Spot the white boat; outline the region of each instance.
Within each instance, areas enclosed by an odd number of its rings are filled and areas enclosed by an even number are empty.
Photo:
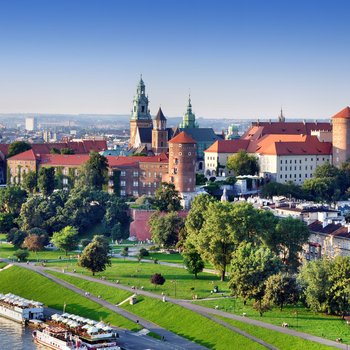
[[[83,338],[78,335],[68,331],[66,328],[49,326],[42,329],[34,330],[32,334],[34,341],[38,343],[51,349],[58,350],[121,350],[117,343],[115,339],[107,339],[91,340]]]
[[[23,323],[30,320],[39,320],[43,319],[44,315],[44,307],[42,303],[31,300],[25,299],[10,293],[5,295],[0,293],[0,315],[7,318],[20,323]]]

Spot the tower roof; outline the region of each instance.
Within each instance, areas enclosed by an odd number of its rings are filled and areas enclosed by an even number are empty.
[[[336,118],[343,119],[350,119],[350,107],[348,106],[346,107],[342,110],[333,116],[332,119]]]
[[[196,144],[196,141],[189,135],[183,131],[169,141],[169,143],[190,144]]]
[[[159,107],[159,109],[156,116],[155,116],[154,120],[166,121],[166,119],[162,111],[161,107]]]

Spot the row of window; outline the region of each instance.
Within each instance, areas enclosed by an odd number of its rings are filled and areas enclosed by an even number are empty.
[[[306,158],[305,157],[305,162],[312,161],[313,161],[313,158],[310,159]],[[290,158],[289,163],[292,164],[293,160],[291,159]],[[318,157],[317,156],[316,161],[320,161],[320,158]],[[322,157],[322,161],[325,161],[326,160],[325,157]],[[281,164],[283,164],[283,160],[281,158],[280,163]],[[285,160],[285,164],[288,164],[288,160]],[[299,161],[300,165],[302,162],[302,161],[300,158]],[[296,158],[294,161],[295,165],[297,162]]]
[[[294,177],[295,178],[297,178],[297,174],[289,174],[289,177],[290,179]],[[300,172],[298,175],[299,178],[302,178],[302,174]],[[288,178],[288,174],[285,174],[284,177],[286,179]],[[283,177],[283,174],[280,174],[280,179],[284,178]],[[308,178],[308,174],[305,174],[304,177],[307,178]],[[310,173],[309,178],[312,178],[312,174],[311,175]]]
[[[293,168],[291,165],[289,168],[289,171],[292,171],[293,169],[291,168]],[[288,167],[286,165],[285,167],[285,171],[288,171]],[[309,170],[313,170],[313,166],[311,165]],[[308,166],[306,164],[305,169],[306,170],[308,170]],[[281,165],[280,170],[281,171],[283,171],[283,167]],[[302,170],[302,166],[299,166],[299,170]],[[295,170],[297,170],[297,166],[294,166],[294,169]]]

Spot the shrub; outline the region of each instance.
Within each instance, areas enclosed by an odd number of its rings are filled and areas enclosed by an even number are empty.
[[[29,254],[28,250],[22,249],[20,249],[16,251],[13,255],[20,261],[24,261],[28,258]]]
[[[151,280],[150,280],[152,284],[156,285],[155,286],[159,285],[163,285],[165,283],[165,279],[161,274],[155,273],[155,274],[151,276]]]

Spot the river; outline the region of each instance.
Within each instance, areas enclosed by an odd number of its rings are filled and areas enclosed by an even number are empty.
[[[32,329],[28,327],[24,327],[20,324],[4,318],[0,316],[0,350],[42,350],[46,348],[35,344],[32,340]]]

